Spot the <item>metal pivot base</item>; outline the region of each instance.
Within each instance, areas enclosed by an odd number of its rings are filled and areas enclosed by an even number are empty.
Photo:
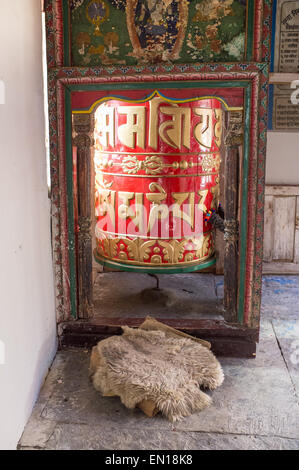
[[[97,262],[102,265],[113,269],[130,272],[150,273],[159,274],[172,274],[194,272],[203,270],[212,266],[217,262],[215,257],[210,258],[207,260],[197,264],[180,266],[181,265],[165,266],[143,266],[131,265],[124,263],[114,261],[101,257],[94,249],[94,257]]]
[[[148,288],[141,291],[140,295],[142,300],[145,304],[154,304],[162,306],[171,307],[179,301],[179,298],[175,290],[171,289]]]

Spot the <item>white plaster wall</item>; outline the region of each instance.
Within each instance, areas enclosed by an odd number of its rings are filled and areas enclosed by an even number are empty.
[[[0,0],[0,79],[5,83],[5,104],[0,104],[0,204],[1,224],[0,249],[1,253],[0,282],[0,354],[4,342],[5,352],[5,359],[0,355],[0,449],[15,449],[38,394],[43,381],[56,351],[56,329],[50,237],[50,208],[47,193],[43,101],[41,13],[40,0]]]
[[[299,185],[299,133],[294,133],[268,132],[267,145],[266,174],[266,184],[271,185]]]

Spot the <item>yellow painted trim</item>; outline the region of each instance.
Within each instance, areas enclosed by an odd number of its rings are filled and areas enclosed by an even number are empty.
[[[122,237],[126,238],[130,237],[130,240],[142,239],[151,240],[178,240],[178,237],[152,237],[145,235],[132,234],[128,233],[124,234],[107,231],[101,230],[98,231],[102,234],[107,235],[109,236],[105,238],[117,238]],[[200,237],[204,236],[213,232],[215,230],[207,230],[209,231],[202,232],[198,234],[195,233],[186,238],[181,240],[191,241],[195,239],[200,239]],[[98,236],[97,238],[96,236],[97,240],[101,240]],[[110,237],[110,235],[116,236],[114,237]]]
[[[221,102],[224,106],[227,111],[242,111],[244,107],[229,107],[224,99],[219,97],[211,96],[207,96],[191,98],[187,99],[179,100],[168,98],[163,95],[156,89],[150,96],[145,99],[135,100],[124,98],[120,98],[116,96],[110,96],[104,97],[98,100],[94,103],[92,105],[88,110],[73,110],[72,113],[75,114],[90,114],[94,111],[96,107],[105,102],[113,100],[134,103],[138,104],[148,102],[156,96],[160,97],[162,99],[167,102],[177,104],[203,100],[208,99],[215,99]]]
[[[150,155],[177,156],[186,156],[184,157],[193,156],[207,156],[217,154],[219,155],[221,153],[219,150],[214,152],[193,152],[187,153],[189,152],[181,153],[177,153],[155,152],[137,152],[133,151],[133,152],[111,151],[105,151],[101,150],[100,153],[114,156],[117,155],[128,155],[135,156]]]
[[[145,175],[122,173],[117,173],[105,172],[105,170],[101,170],[101,174],[105,176],[106,175],[120,177],[124,177],[131,178],[129,177],[146,178],[170,178],[191,177],[203,177],[219,175],[219,171],[215,172],[204,173],[190,174],[182,174],[174,175],[164,174],[156,175],[148,174],[150,175]]]
[[[137,261],[133,260],[125,260],[117,258],[109,258],[105,256],[100,254],[96,250],[96,258],[101,259],[104,261],[106,260],[111,263],[119,263],[123,265],[134,266],[135,269],[141,269],[145,267],[150,269],[161,268],[170,268],[194,266],[212,258],[215,254],[215,249],[209,254],[205,256],[189,262],[173,263],[156,263],[158,264]]]

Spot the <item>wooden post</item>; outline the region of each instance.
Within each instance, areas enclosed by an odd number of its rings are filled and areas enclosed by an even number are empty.
[[[224,237],[225,241],[224,264],[224,317],[227,322],[237,322],[237,306],[238,284],[238,257],[239,259],[238,246],[238,213],[239,159],[239,147],[242,143],[243,136],[242,117],[242,112],[230,112],[228,116],[228,125],[225,140],[226,153],[225,170],[225,205],[224,209],[225,213],[225,232]]]
[[[92,114],[75,114],[73,120],[73,126],[76,134],[73,140],[73,144],[77,149],[77,187],[78,209],[78,260],[77,264],[78,274],[78,317],[87,319],[93,317],[93,296],[92,273],[92,240],[91,227],[92,223],[91,218],[91,149],[93,145],[93,139],[92,135],[94,128],[94,118]]]

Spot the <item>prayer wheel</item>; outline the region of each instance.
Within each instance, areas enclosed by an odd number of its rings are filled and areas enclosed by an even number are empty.
[[[215,235],[211,224],[205,220],[206,212],[218,208],[219,188],[220,152],[222,129],[222,102],[216,98],[197,98],[186,100],[164,98],[162,94],[156,92],[144,100],[135,100],[107,98],[99,106],[96,112],[95,141],[95,183],[96,239],[95,259],[100,263],[119,270],[156,273],[173,273],[197,271],[215,264]]]

